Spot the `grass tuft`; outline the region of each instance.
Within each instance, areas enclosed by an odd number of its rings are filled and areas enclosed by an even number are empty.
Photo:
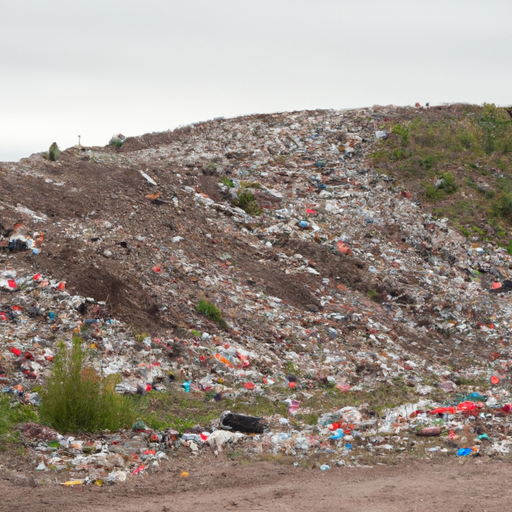
[[[222,328],[226,328],[227,324],[222,316],[222,312],[212,303],[204,299],[200,299],[196,307],[196,311],[201,314],[205,316],[214,322]]]

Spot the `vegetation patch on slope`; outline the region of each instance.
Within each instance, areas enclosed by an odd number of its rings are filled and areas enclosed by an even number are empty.
[[[380,128],[389,132],[388,138],[379,142],[371,157],[374,166],[396,180],[396,185],[409,192],[435,215],[440,218],[447,217],[459,228],[464,235],[479,240],[495,241],[506,246],[512,239],[511,231],[512,221],[512,108],[499,108],[492,104],[482,106],[458,105],[435,108],[417,109],[413,115],[408,111],[392,120],[386,120]]]

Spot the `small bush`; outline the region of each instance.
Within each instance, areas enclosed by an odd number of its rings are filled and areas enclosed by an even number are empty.
[[[425,195],[427,199],[434,202],[441,199],[444,196],[443,192],[433,185],[428,183],[425,187]]]
[[[212,303],[204,299],[200,299],[200,300],[196,307],[196,311],[201,314],[205,316],[220,326],[226,329],[227,325],[222,316],[222,312]]]
[[[373,289],[367,291],[367,295],[370,299],[374,301],[378,301],[379,295],[377,291]]]
[[[447,194],[452,194],[456,192],[458,188],[455,182],[455,176],[451,173],[442,173],[441,178],[438,188],[442,190]]]
[[[54,142],[50,147],[48,153],[48,159],[51,161],[57,161],[60,156],[61,151],[58,147],[57,143]]]
[[[234,204],[242,209],[248,214],[252,216],[259,216],[263,211],[258,205],[252,193],[248,191],[244,191],[238,195],[238,199]]]
[[[409,132],[410,134],[409,128],[401,124],[395,124],[392,129],[392,133],[393,133],[399,136],[402,146],[407,146],[409,142]]]
[[[494,208],[495,214],[500,217],[504,218],[512,222],[512,192],[508,192],[501,196],[497,203],[495,203]]]
[[[85,360],[80,338],[74,338],[71,350],[67,349],[62,342],[59,352],[55,357],[53,376],[48,379],[47,385],[42,394],[42,402],[40,410],[41,420],[62,433],[71,432],[91,432],[108,429],[115,430],[132,426],[136,418],[134,407],[130,397],[118,395],[115,391],[115,386],[119,381],[119,376],[100,377],[93,368],[85,365]]]

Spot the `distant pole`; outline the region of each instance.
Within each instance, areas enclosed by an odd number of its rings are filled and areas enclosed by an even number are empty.
[[[81,137],[82,136],[78,135],[79,143],[78,142],[78,147],[81,148]]]

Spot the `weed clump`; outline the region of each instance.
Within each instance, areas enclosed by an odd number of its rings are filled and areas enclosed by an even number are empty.
[[[56,161],[59,159],[61,151],[60,150],[56,142],[54,142],[50,147],[48,153],[48,159],[51,161]]]
[[[74,338],[71,349],[66,348],[62,342],[55,359],[53,370],[53,376],[48,379],[47,385],[42,394],[42,401],[40,409],[40,416],[41,420],[62,433],[71,432],[93,432],[107,429],[114,430],[121,428],[131,427],[136,418],[132,401],[129,397],[120,395],[115,392],[115,386],[119,381],[119,377],[113,375],[106,378],[100,377],[93,368],[85,365],[85,357],[80,338]]]
[[[8,445],[19,443],[21,440],[18,432],[16,432],[14,428],[17,424],[27,422],[38,422],[38,416],[37,411],[33,406],[20,404],[21,403],[12,404],[8,395],[2,394],[0,397],[0,452],[6,450]]]
[[[234,201],[234,204],[245,211],[248,214],[252,216],[257,216],[262,215],[263,211],[258,205],[253,194],[247,190],[245,190],[239,194],[238,199]]]
[[[512,192],[508,192],[503,195],[500,198],[494,205],[494,212],[496,215],[509,221],[512,221]]]
[[[200,299],[196,307],[196,311],[201,314],[205,316],[214,322],[222,328],[226,328],[227,324],[222,317],[222,312],[212,303],[204,299]]]
[[[376,290],[372,289],[371,289],[367,291],[367,295],[372,301],[379,302],[379,294]]]

